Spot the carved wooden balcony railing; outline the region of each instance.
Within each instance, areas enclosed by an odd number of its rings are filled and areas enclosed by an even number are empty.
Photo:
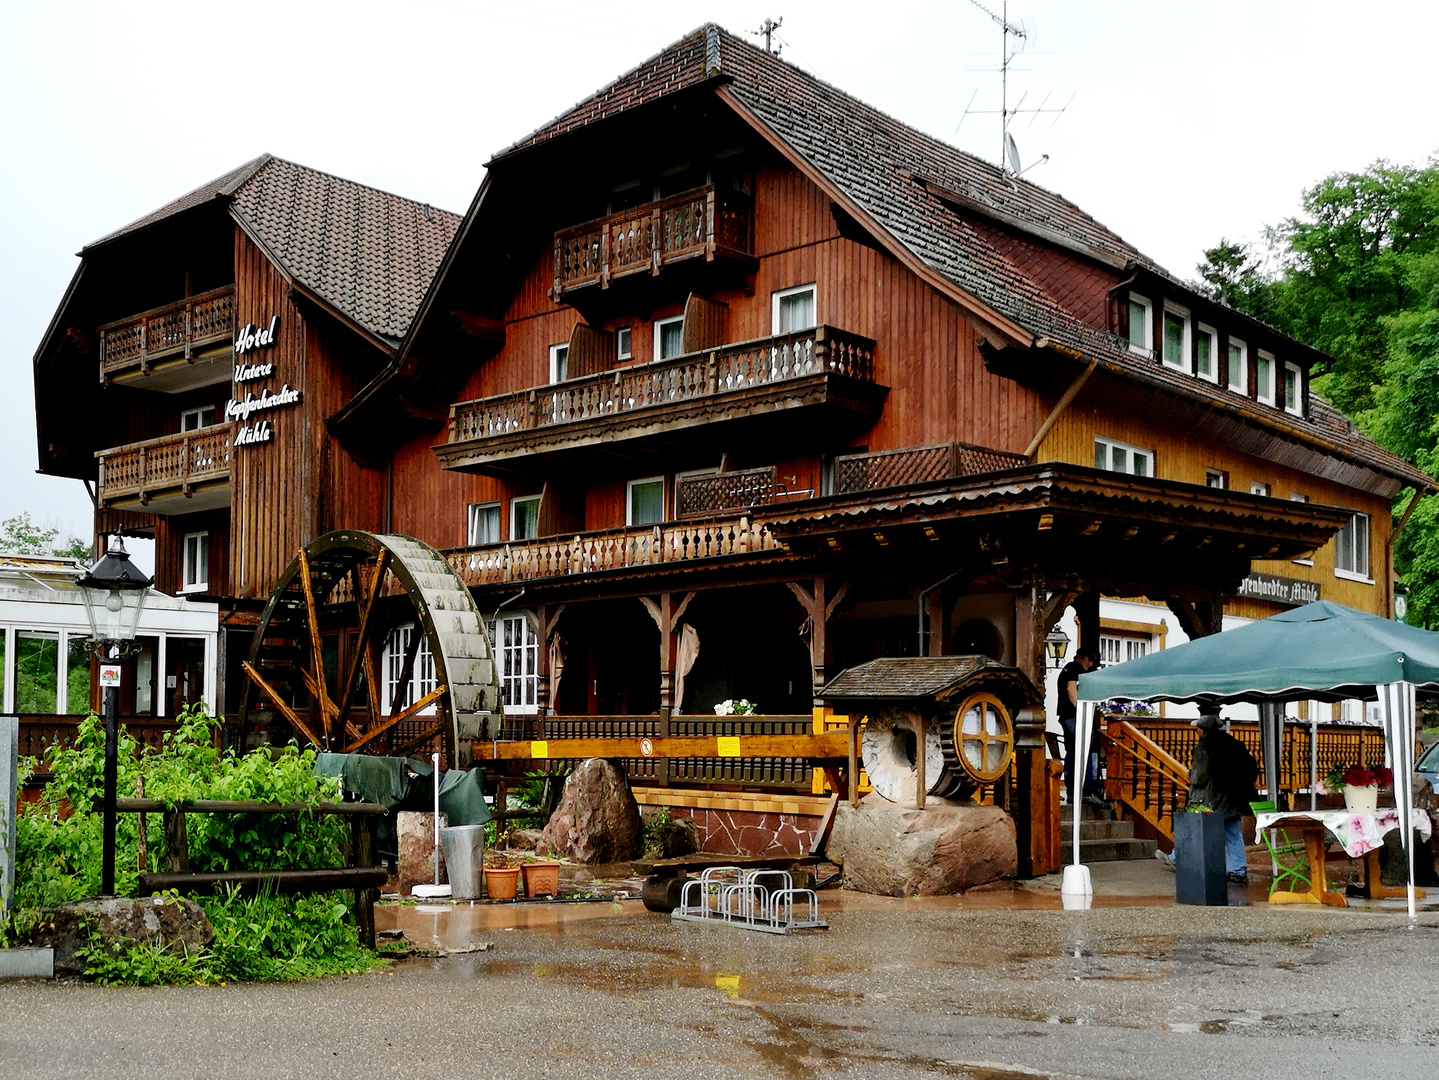
[[[991,472],[1028,464],[1028,459],[1021,455],[958,443],[950,443],[841,456],[835,459],[835,492],[845,494]]]
[[[706,423],[716,416],[722,399],[741,406],[746,393],[757,397],[765,391],[819,376],[842,376],[872,386],[874,375],[874,341],[823,325],[806,330],[604,372],[551,385],[451,405],[448,443],[433,448],[443,467],[470,467],[498,453],[530,451],[549,439],[572,439],[560,429],[600,422],[606,439],[623,435],[627,414],[637,423],[655,425],[660,410],[716,402],[699,416],[693,409],[675,421],[682,426]],[[825,399],[824,387],[812,387],[817,401]],[[767,414],[774,406],[756,401]]]
[[[614,279],[637,273],[658,274],[664,265],[685,259],[700,258],[711,261],[718,257],[749,259],[753,252],[753,205],[749,196],[708,185],[557,232],[554,241],[554,282],[551,297],[558,303],[567,290],[597,284],[606,289]]]
[[[715,558],[742,556],[782,550],[762,522],[742,516],[730,519],[666,523],[650,526],[630,527],[447,550],[445,555],[466,585],[481,586],[634,568],[657,568],[665,564]]]
[[[122,501],[148,506],[159,496],[190,497],[197,485],[229,479],[231,462],[231,425],[225,424],[167,436],[98,452],[99,466],[98,497],[102,507]],[[167,512],[156,506],[156,512]]]
[[[233,337],[235,310],[234,286],[226,286],[98,327],[101,380],[107,380],[119,372],[135,368],[148,375],[152,363],[159,358],[177,355],[192,361],[196,350],[206,345],[228,341]]]

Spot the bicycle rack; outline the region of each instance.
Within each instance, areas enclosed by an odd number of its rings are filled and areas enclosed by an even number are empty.
[[[828,929],[828,924],[819,918],[818,899],[815,890],[794,887],[790,872],[766,869],[745,871],[737,866],[706,868],[699,878],[687,881],[683,886],[680,905],[671,913],[672,920],[721,923],[770,933],[785,934],[792,930]]]

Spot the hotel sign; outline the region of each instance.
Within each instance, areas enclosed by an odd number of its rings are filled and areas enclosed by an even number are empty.
[[[257,328],[252,322],[237,333],[234,348],[236,359],[233,378],[234,388],[232,398],[227,402],[224,412],[225,419],[241,425],[233,441],[235,446],[253,445],[272,442],[273,434],[270,418],[263,415],[250,422],[253,414],[264,414],[274,409],[299,404],[302,392],[286,383],[273,393],[268,386],[255,384],[275,376],[275,364],[268,362],[241,363],[239,358],[253,351],[274,346],[277,339],[279,317],[275,314],[264,328]]]
[[[1239,597],[1263,600],[1287,606],[1298,606],[1317,601],[1321,598],[1320,587],[1316,582],[1259,573],[1251,573],[1242,580],[1237,593]]]

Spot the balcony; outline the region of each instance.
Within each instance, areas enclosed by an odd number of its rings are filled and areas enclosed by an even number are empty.
[[[619,280],[634,275],[658,276],[666,267],[692,260],[701,263],[722,263],[748,269],[753,268],[753,206],[751,197],[737,192],[717,190],[712,184],[556,232],[554,242],[554,281],[551,297],[557,302],[575,302],[569,293],[592,286],[606,291]]]
[[[448,442],[432,447],[443,468],[499,473],[522,472],[568,458],[591,464],[603,455],[672,454],[678,445],[688,449],[722,448],[725,442],[759,435],[777,453],[787,441],[795,447],[817,448],[821,443],[838,443],[876,418],[889,390],[874,383],[874,341],[830,327],[822,327],[609,371],[560,383],[452,405]]]
[[[98,500],[101,509],[141,510],[162,515],[186,514],[230,505],[231,425],[223,424],[97,452],[99,461]]]
[[[231,380],[233,373],[232,343],[235,314],[234,286],[227,286],[98,327],[101,379],[173,394]]]

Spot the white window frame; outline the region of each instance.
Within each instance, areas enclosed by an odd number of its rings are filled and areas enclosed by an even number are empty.
[[[1094,440],[1096,449],[1104,446],[1106,461],[1112,463],[1113,459],[1113,450],[1125,450],[1128,467],[1123,470],[1114,469],[1111,464],[1096,467],[1104,471],[1118,472],[1124,475],[1136,475],[1151,478],[1156,477],[1155,462],[1155,452],[1151,449],[1136,446],[1112,439],[1096,436]],[[1136,473],[1132,467],[1135,453],[1146,455],[1149,465],[1149,470],[1143,473]]]
[[[1334,573],[1336,577],[1371,584],[1375,583],[1369,573],[1370,557],[1370,515],[1356,512],[1351,518],[1349,525],[1346,525],[1334,539]],[[1341,541],[1346,533],[1356,529],[1357,523],[1362,517],[1364,524],[1364,547],[1362,563],[1363,571],[1341,567]],[[1354,565],[1360,565],[1359,554],[1356,550],[1353,561]]]
[[[1248,388],[1247,362],[1248,358],[1247,343],[1240,339],[1232,337],[1227,339],[1226,356],[1228,360],[1228,389],[1247,396]],[[1238,353],[1237,363],[1228,354],[1232,349],[1237,349]]]
[[[534,624],[524,612],[501,615],[489,623],[489,630],[501,688],[502,709],[506,715],[534,715],[538,713],[539,663],[539,641]],[[510,703],[515,696],[521,699],[517,704]]]
[[[565,342],[549,345],[549,384],[555,384],[565,381],[568,377],[567,370],[569,343]]]
[[[1212,489],[1223,490],[1228,488],[1228,474],[1225,470],[1211,469],[1206,469],[1206,475],[1205,486]],[[1212,481],[1219,481],[1216,483]]]
[[[718,468],[711,467],[702,469],[691,470],[674,473],[673,494],[673,514],[677,520],[680,515],[680,504],[679,500],[681,483],[685,480],[700,477],[705,477],[718,475]]]
[[[1256,369],[1256,378],[1255,399],[1260,403],[1272,406],[1276,404],[1276,392],[1277,366],[1276,359],[1273,354],[1262,348],[1257,351],[1257,360],[1261,363],[1268,362],[1268,373],[1267,386],[1257,364]]]
[[[1303,416],[1304,372],[1300,365],[1286,360],[1283,364],[1283,370],[1286,375],[1292,372],[1294,376],[1295,390],[1294,401],[1291,401],[1286,387],[1284,403],[1285,412],[1295,416]]]
[[[685,316],[680,315],[653,320],[653,345],[654,359],[658,361],[670,358],[662,355],[663,328],[677,324],[681,327],[681,335]],[[683,344],[679,352],[673,355],[683,355]]]
[[[206,405],[182,410],[180,414],[180,429],[182,433],[201,430],[208,426],[215,426],[216,407],[212,405]],[[186,426],[192,416],[197,422],[192,426]],[[211,418],[209,424],[202,423],[207,413]]]
[[[381,715],[391,715],[391,707],[402,673],[401,668],[412,634],[422,634],[416,652],[413,673],[405,698],[397,704],[400,712],[435,689],[437,684],[436,664],[427,639],[418,623],[408,623],[394,627],[387,636],[382,653],[380,692],[382,697],[377,710]],[[416,716],[434,715],[438,707],[435,702],[417,712]]]
[[[819,315],[817,305],[817,290],[816,283],[813,282],[772,292],[771,331],[772,336],[778,336],[783,333],[794,333],[813,328],[819,324]],[[807,326],[796,326],[781,330],[780,316],[783,300],[808,293],[813,317]]]
[[[208,556],[209,530],[202,530],[184,534],[182,542],[181,575],[181,593],[198,593],[208,590]],[[190,580],[189,573],[190,552],[192,541],[202,542],[205,558],[196,561],[199,575],[195,580]]]
[[[633,358],[633,328],[629,326],[623,326],[616,329],[617,360],[628,360]]]
[[[497,501],[473,503],[467,505],[466,536],[468,546],[479,546],[484,544],[501,542],[502,536],[500,525],[501,504]],[[493,510],[495,521],[495,539],[491,541],[476,539],[476,527],[481,511]]]
[[[1195,341],[1195,373],[1199,378],[1217,385],[1219,378],[1218,372],[1219,366],[1219,336],[1216,329],[1202,322],[1196,322],[1197,335]],[[1210,342],[1210,373],[1206,374],[1198,368],[1197,356],[1199,337],[1207,337]]]
[[[532,502],[536,504],[536,528],[538,528],[538,505],[541,500],[541,495],[529,495],[525,496],[517,496],[510,499],[508,530],[510,541],[533,539],[533,537],[522,537],[517,534],[518,515],[517,508],[520,504],[527,504]]]
[[[1181,356],[1178,362],[1172,361],[1165,355],[1164,348],[1167,344],[1167,333],[1161,335],[1161,362],[1165,367],[1192,375],[1192,350],[1193,344],[1192,325],[1188,309],[1166,301],[1163,308],[1164,317],[1174,317],[1180,320],[1182,327]]]
[[[650,476],[627,481],[626,490],[626,526],[635,526],[633,500],[634,490],[637,486],[657,483],[661,485],[660,503],[662,516],[665,503],[664,475]],[[656,524],[659,522],[645,522],[644,525]]]
[[[1249,487],[1249,494],[1269,497],[1271,490],[1271,485],[1266,482],[1255,480],[1251,480]]]
[[[1291,492],[1289,496],[1289,501],[1301,503],[1308,503],[1310,500],[1308,495],[1295,492]],[[1311,558],[1296,558],[1291,561],[1295,564],[1310,567],[1314,566],[1314,560]]]
[[[1128,297],[1129,313],[1129,323],[1124,329],[1127,338],[1133,323],[1133,308],[1136,303],[1144,309],[1144,342],[1136,343],[1132,338],[1128,338],[1130,351],[1149,356],[1153,356],[1153,322],[1154,308],[1152,302],[1142,295],[1131,292]]]
[[[1099,639],[1101,663],[1105,665],[1121,663],[1149,654],[1153,649],[1153,635],[1147,635],[1107,631],[1102,628]]]

